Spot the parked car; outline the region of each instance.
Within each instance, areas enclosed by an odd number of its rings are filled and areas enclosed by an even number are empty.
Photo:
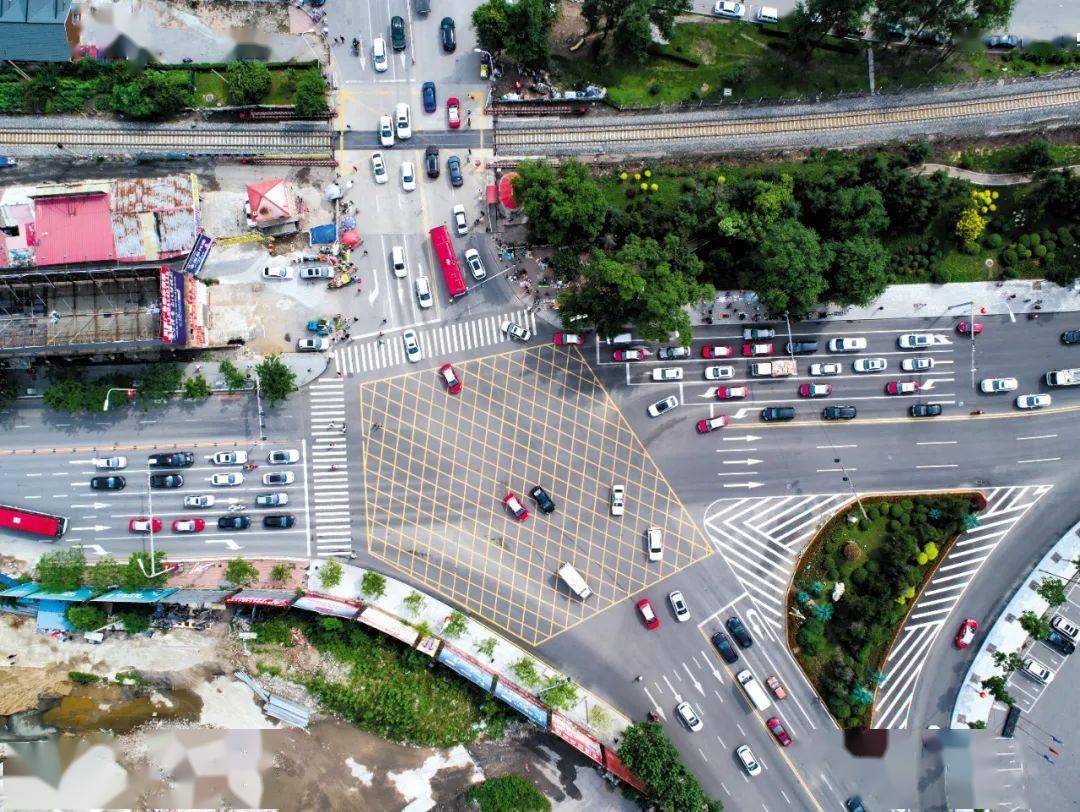
[[[752,638],[748,630],[737,615],[728,618],[725,624],[729,632],[742,649],[750,648],[753,644]]]
[[[1071,655],[1075,650],[1075,644],[1073,641],[1057,631],[1051,630],[1043,640],[1044,643],[1052,648],[1062,655],[1065,656]]]
[[[504,497],[502,501],[506,507],[517,520],[522,522],[526,521],[529,515],[528,510],[522,504],[516,494],[512,492],[508,492]]]
[[[681,591],[676,590],[669,593],[668,598],[676,618],[680,622],[684,622],[690,619],[691,615]]]
[[[465,263],[474,279],[479,281],[485,279],[487,274],[482,260],[479,253],[476,249],[470,248],[465,251],[464,255]]]
[[[774,352],[774,345],[771,343],[744,343],[742,347],[742,355],[745,357],[755,357],[769,355]]]
[[[691,351],[689,347],[677,346],[662,347],[658,350],[657,357],[662,360],[672,360],[687,359],[691,357]]]
[[[584,343],[581,335],[573,333],[558,332],[553,335],[553,343],[557,346],[581,345]]]
[[[957,648],[962,649],[966,649],[973,640],[976,633],[979,627],[978,623],[975,619],[967,618],[962,623],[954,641]]]
[[[683,378],[683,369],[675,367],[668,367],[666,368],[656,368],[652,370],[651,375],[652,380],[657,382],[676,381],[681,381]]]
[[[127,458],[124,456],[114,456],[106,458],[95,458],[93,461],[95,468],[103,470],[119,470],[127,467]]]
[[[612,355],[613,360],[621,362],[641,361],[648,357],[648,351],[644,348],[632,348],[615,350]]]
[[[388,182],[388,177],[384,157],[381,152],[373,152],[370,157],[374,180],[378,184],[384,184]]]
[[[450,180],[452,187],[457,188],[463,186],[463,177],[461,169],[461,162],[459,156],[453,155],[447,159],[447,167]],[[466,232],[458,231],[459,235],[467,232],[467,223],[466,225]],[[437,177],[437,173],[436,175],[432,177]]]
[[[795,419],[795,409],[791,407],[765,407],[760,414],[760,419],[765,422],[789,421]]]
[[[719,415],[712,418],[702,419],[696,423],[696,431],[701,434],[706,434],[724,427],[729,424],[729,418],[723,415]]]
[[[885,388],[885,392],[890,395],[906,396],[907,395],[917,394],[922,389],[918,381],[890,381]]]
[[[437,147],[433,146],[429,146],[425,148],[424,159],[424,164],[426,173],[429,178],[434,179],[440,177],[439,151]]]
[[[379,120],[378,131],[380,146],[386,148],[393,147],[395,140],[393,121],[390,115],[382,115]]]
[[[296,344],[298,352],[315,352],[326,351],[330,349],[332,344],[330,337],[320,336],[303,338],[298,339]]]
[[[649,405],[647,409],[648,414],[652,417],[658,417],[674,408],[678,406],[679,402],[676,396],[672,395],[661,400]]]
[[[1021,44],[1021,40],[1016,34],[999,34],[993,35],[986,38],[985,42],[988,48],[994,48],[1010,50],[1017,47]]]
[[[721,365],[711,365],[704,368],[704,378],[707,380],[724,380],[733,378],[735,374],[735,369],[733,366]]]
[[[443,50],[448,53],[453,53],[456,49],[456,38],[455,23],[453,19],[449,17],[444,17],[440,23],[440,40]]]
[[[404,18],[398,15],[391,16],[390,24],[391,44],[394,51],[403,51],[406,47],[406,30]]]
[[[404,161],[401,165],[401,182],[403,191],[408,192],[415,191],[417,185],[415,173],[415,168],[413,162],[409,161]]]
[[[942,405],[932,403],[930,404],[915,404],[910,407],[909,412],[912,417],[930,417],[942,415]]]
[[[713,8],[713,12],[715,15],[732,19],[742,19],[745,14],[745,7],[742,3],[729,0],[717,0]]]
[[[406,140],[411,138],[411,113],[409,105],[403,102],[395,105],[395,127],[398,140]]]
[[[610,492],[610,511],[612,516],[620,516],[624,515],[625,505],[625,486],[619,484],[611,485]]]
[[[453,366],[449,363],[442,365],[439,369],[439,374],[448,391],[453,394],[459,394],[462,390],[462,383]]]
[[[704,359],[711,359],[729,357],[733,356],[733,350],[730,346],[724,345],[704,345],[701,350],[701,357]]]
[[[455,204],[452,210],[452,216],[454,223],[456,232],[458,236],[463,236],[467,234],[469,230],[467,215],[464,205],[460,204]]]
[[[743,328],[742,333],[743,340],[749,342],[764,339],[771,339],[775,337],[776,331],[770,328]]]
[[[547,492],[541,486],[537,485],[532,488],[529,492],[530,497],[537,503],[537,506],[542,513],[549,514],[555,511],[556,505]]]
[[[448,126],[452,129],[456,129],[460,128],[461,123],[460,104],[459,99],[455,97],[450,97],[447,101],[447,120]]]
[[[437,109],[437,102],[436,87],[435,82],[427,81],[422,84],[422,102],[423,108],[426,113],[434,113]]]
[[[323,279],[329,279],[333,277],[334,273],[330,267],[326,266],[313,266],[309,267],[301,268],[298,275],[300,279],[304,280]]]
[[[278,281],[291,279],[293,275],[293,271],[291,268],[282,266],[277,267],[265,266],[262,272],[262,278],[266,280],[274,280]]]
[[[799,341],[797,342],[788,342],[785,346],[785,352],[791,355],[804,355],[816,353],[818,350],[818,346],[817,342],[809,341]]]
[[[1052,629],[1062,634],[1074,642],[1080,637],[1080,628],[1063,615],[1059,614],[1055,614],[1050,621],[1050,625]]]
[[[1017,390],[1018,386],[1017,378],[1005,377],[1003,378],[991,378],[983,379],[980,383],[980,389],[983,393],[994,394]]]

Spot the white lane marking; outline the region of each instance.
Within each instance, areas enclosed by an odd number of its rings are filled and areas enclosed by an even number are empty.
[[[825,468],[821,469],[816,469],[816,472],[820,473],[831,472],[853,472],[859,470],[856,468]]]
[[[934,464],[932,465],[920,465],[915,467],[918,469],[924,469],[947,468],[956,468],[960,466],[957,464]]]
[[[1022,460],[1018,460],[1018,464],[1024,464],[1043,463],[1057,461],[1059,461],[1063,458],[1059,457],[1055,457],[1053,458],[1045,458]]]
[[[856,444],[839,444],[835,445],[819,445],[814,448],[821,450],[837,449],[852,448],[856,448],[859,446]]]
[[[1043,439],[1052,439],[1057,437],[1057,434],[1048,434],[1044,435],[1024,436],[1019,436],[1015,438],[1018,441],[1034,440]]]
[[[918,442],[915,444],[921,446],[924,445],[949,445],[959,443],[955,440],[950,441],[924,441]]]

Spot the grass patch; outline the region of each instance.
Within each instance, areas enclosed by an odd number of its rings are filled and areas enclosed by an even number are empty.
[[[1018,144],[992,149],[981,149],[955,150],[944,153],[936,158],[940,162],[975,171],[1004,174],[1031,171],[1025,164],[1025,159],[1029,153],[1027,145]],[[1080,144],[1062,144],[1050,143],[1048,150],[1051,166],[1060,167],[1080,164]]]
[[[486,780],[470,788],[467,794],[467,799],[478,807],[481,812],[550,812],[551,802],[531,784],[517,775],[507,775]]]
[[[196,105],[205,108],[225,107],[230,105],[226,93],[226,82],[224,70],[201,70],[195,72],[194,81],[195,89],[194,96]],[[259,103],[266,105],[286,105],[293,104],[295,100],[295,84],[289,73],[290,68],[271,68],[272,83],[270,93]]]

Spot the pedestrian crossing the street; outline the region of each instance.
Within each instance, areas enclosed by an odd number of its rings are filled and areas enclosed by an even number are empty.
[[[535,314],[524,309],[498,315],[491,315],[464,322],[445,323],[428,329],[417,329],[419,343],[426,358],[437,357],[508,341],[501,328],[502,323],[509,320],[535,333],[536,327]],[[399,332],[392,332],[381,338],[371,338],[364,341],[353,341],[338,347],[330,353],[338,372],[348,374],[378,370],[406,363],[403,343]]]
[[[875,703],[875,728],[906,729],[916,686],[930,648],[968,587],[997,546],[1036,503],[1052,489],[1048,484],[995,488],[985,492],[988,507],[978,515],[979,524],[958,538],[913,607],[890,652],[885,665],[885,680]]]
[[[349,483],[345,389],[344,380],[335,378],[315,382],[308,387],[312,443],[310,455],[312,471],[312,507],[315,549],[315,556],[346,555],[352,551],[351,524],[348,487]]]

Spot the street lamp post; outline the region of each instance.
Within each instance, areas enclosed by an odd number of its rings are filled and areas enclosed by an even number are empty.
[[[103,412],[107,412],[109,410],[111,394],[115,391],[125,391],[129,399],[133,399],[135,394],[135,389],[128,387],[113,387],[108,389],[103,406]]]
[[[258,419],[260,431],[260,439],[265,442],[267,438],[265,423],[265,412],[261,400],[261,383],[257,371],[254,380],[257,401]]]
[[[863,518],[869,521],[869,517],[865,510],[860,497],[849,474],[844,465],[841,458],[834,458],[834,463],[840,465],[843,476],[843,481],[847,482],[852,493],[857,503]]]
[[[163,574],[166,570],[159,570],[155,571],[156,559],[154,537],[154,516],[152,504],[152,490],[151,481],[152,471],[148,459],[146,472],[147,474],[147,488],[149,531],[150,551],[149,555],[150,561],[150,570],[148,573],[142,559],[138,559],[138,563],[141,571],[148,579]]]

